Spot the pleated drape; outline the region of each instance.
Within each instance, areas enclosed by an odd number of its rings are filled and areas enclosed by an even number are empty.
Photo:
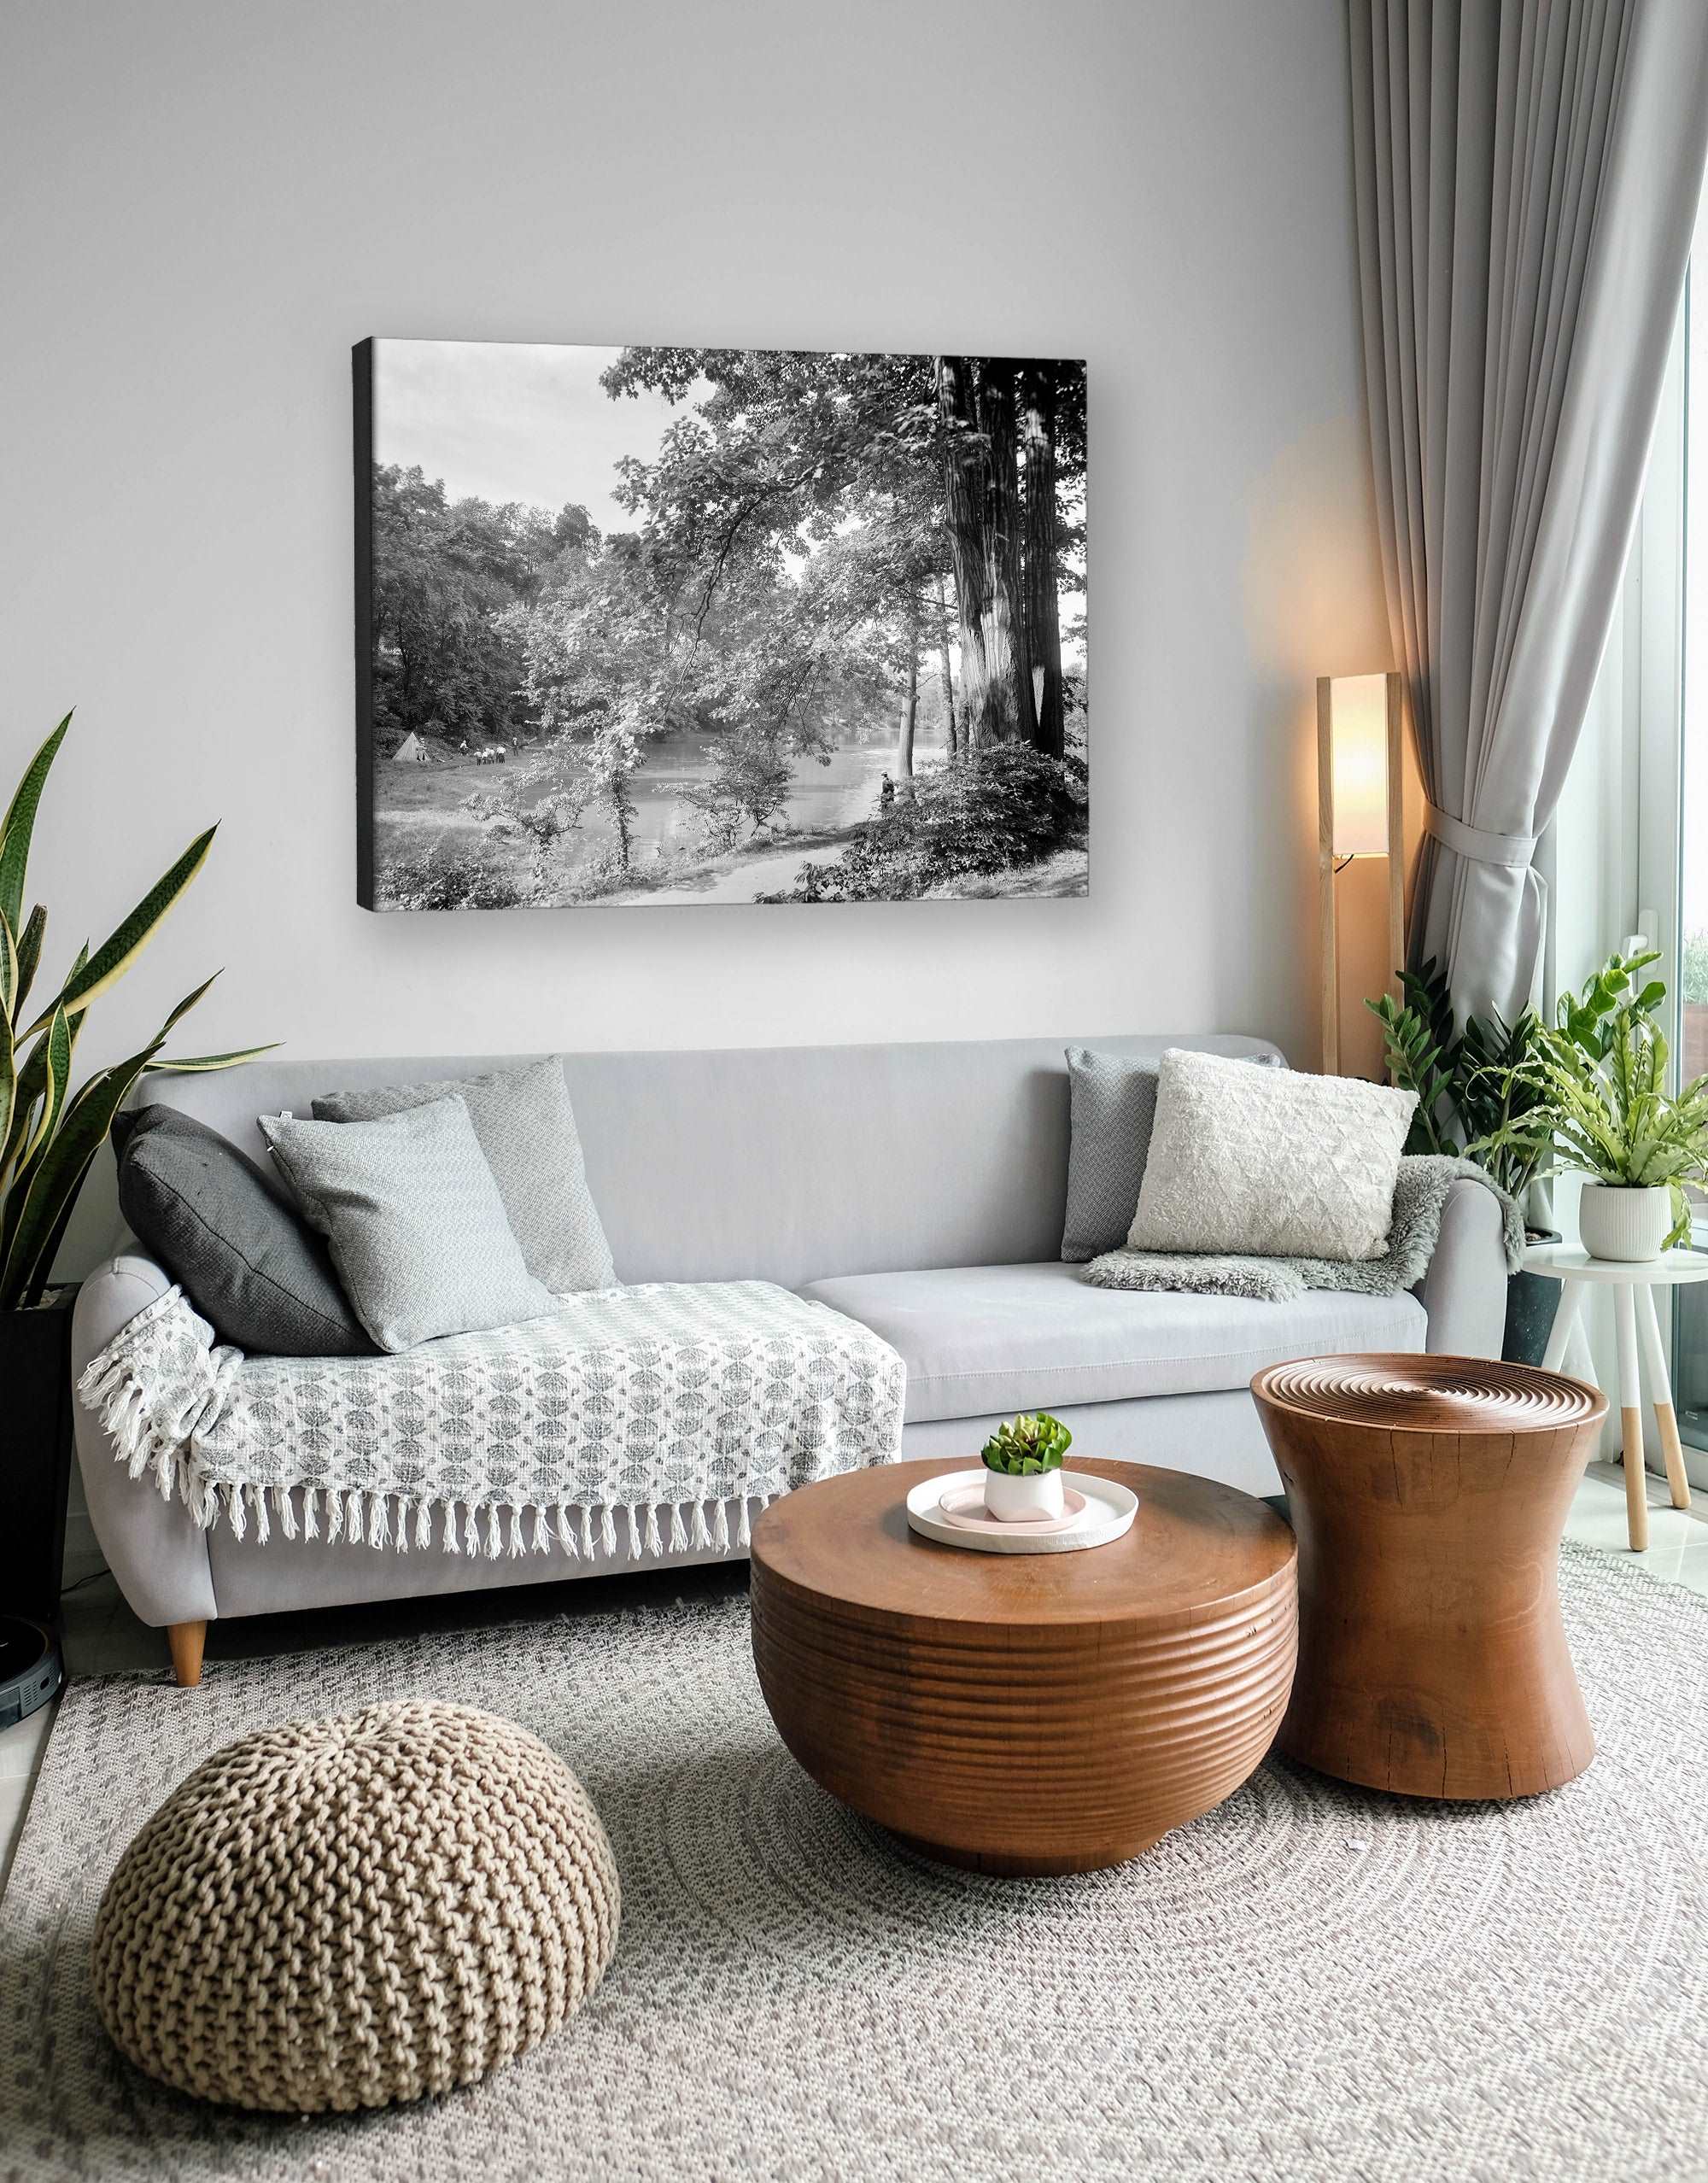
[[[1413,960],[1444,959],[1459,1009],[1513,1015],[1530,998],[1542,947],[1546,898],[1530,854],[1559,797],[1606,639],[1635,518],[1698,204],[1708,135],[1708,0],[1348,0],[1354,161],[1363,341],[1384,576],[1395,657],[1406,673],[1430,815],[1408,945]]]

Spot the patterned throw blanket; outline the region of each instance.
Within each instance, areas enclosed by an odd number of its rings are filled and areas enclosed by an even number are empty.
[[[1514,1203],[1475,1162],[1442,1156],[1407,1156],[1399,1163],[1388,1250],[1378,1259],[1359,1261],[1218,1254],[1166,1253],[1122,1249],[1103,1254],[1089,1263],[1085,1277],[1091,1285],[1117,1290],[1190,1292],[1284,1302],[1311,1289],[1389,1296],[1414,1286],[1428,1272],[1453,1183],[1469,1179],[1488,1188],[1500,1206],[1506,1261],[1509,1273],[1518,1270],[1526,1242],[1522,1216]]]
[[[81,1375],[78,1394],[110,1433],[133,1479],[149,1472],[167,1499],[176,1491],[203,1529],[224,1519],[235,1536],[342,1538],[404,1552],[438,1542],[443,1551],[495,1555],[560,1545],[572,1555],[614,1554],[622,1519],[630,1555],[730,1546],[729,1502],[738,1505],[737,1540],[749,1542],[750,1507],[821,1477],[893,1459],[899,1450],[906,1369],[899,1355],[858,1322],[767,1283],[643,1285],[560,1299],[553,1315],[512,1328],[439,1339],[401,1355],[324,1361],[245,1355],[222,1345],[175,1286],[131,1320]]]

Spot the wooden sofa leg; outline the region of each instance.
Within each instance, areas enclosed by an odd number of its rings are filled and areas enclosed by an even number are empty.
[[[205,1619],[168,1624],[166,1635],[177,1683],[180,1688],[196,1688],[201,1681],[207,1624]]]

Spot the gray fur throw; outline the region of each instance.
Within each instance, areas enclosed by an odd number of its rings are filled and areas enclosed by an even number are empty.
[[[1087,1281],[1104,1288],[1149,1291],[1173,1290],[1284,1302],[1311,1289],[1389,1296],[1414,1286],[1425,1275],[1436,1247],[1448,1192],[1455,1179],[1471,1179],[1491,1191],[1501,1207],[1508,1273],[1518,1270],[1524,1251],[1524,1226],[1518,1207],[1475,1162],[1440,1156],[1408,1156],[1400,1160],[1387,1254],[1372,1261],[1347,1261],[1317,1259],[1114,1250],[1095,1258],[1087,1267]]]

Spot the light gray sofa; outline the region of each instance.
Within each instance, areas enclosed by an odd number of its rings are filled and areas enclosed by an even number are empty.
[[[1278,1483],[1246,1390],[1258,1367],[1304,1354],[1424,1350],[1494,1356],[1500,1347],[1506,1281],[1496,1201],[1475,1184],[1455,1185],[1430,1272],[1415,1292],[1389,1298],[1322,1293],[1291,1304],[1099,1290],[1060,1259],[1068,1147],[1068,1086],[1061,1039],[992,1042],[571,1055],[564,1062],[594,1193],[624,1280],[765,1279],[802,1291],[865,1322],[898,1349],[909,1367],[904,1454],[974,1456],[995,1420],[1021,1408],[1050,1408],[1070,1424],[1079,1451],[1182,1467],[1266,1493]],[[534,1553],[515,1560],[386,1553],[345,1542],[234,1539],[224,1526],[204,1533],[149,1482],[129,1479],[102,1426],[79,1404],[75,1428],[85,1490],[97,1539],[132,1608],[152,1625],[596,1574],[611,1563]],[[231,1074],[149,1078],[144,1091],[219,1129],[272,1172],[255,1115],[307,1109],[317,1092],[477,1074],[518,1057],[471,1056],[321,1062],[272,1058]],[[114,1255],[84,1285],[75,1310],[74,1373],[169,1282],[132,1243],[115,1241]],[[1097,1039],[1082,1042],[1138,1056],[1184,1045],[1233,1056],[1274,1054],[1264,1041],[1231,1037]],[[693,1551],[661,1557],[671,1565],[713,1558]]]

